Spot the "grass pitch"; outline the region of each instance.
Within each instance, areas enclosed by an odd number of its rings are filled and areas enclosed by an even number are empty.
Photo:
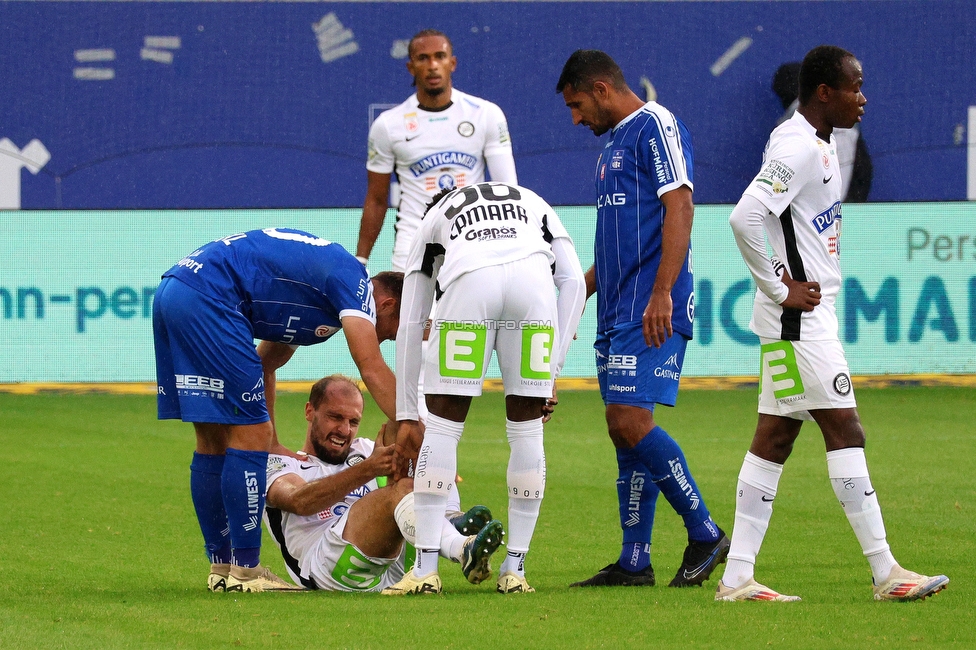
[[[804,597],[800,604],[714,603],[713,594],[721,567],[703,589],[670,589],[665,586],[679,565],[686,538],[680,520],[660,498],[651,552],[658,587],[575,590],[566,587],[615,559],[619,550],[614,454],[606,432],[598,393],[561,391],[559,410],[546,430],[549,485],[527,565],[527,575],[537,594],[506,597],[493,593],[494,580],[473,588],[454,566],[442,560],[444,596],[394,599],[372,595],[323,593],[231,595],[206,592],[207,568],[187,486],[193,438],[189,424],[156,421],[153,397],[136,395],[0,394],[0,456],[4,460],[6,516],[0,531],[0,648],[132,648],[155,647],[345,648],[458,647],[525,648],[742,647],[834,648],[974,646],[976,639],[973,622],[974,493],[972,471],[976,450],[975,391],[963,388],[893,388],[858,390],[860,412],[868,434],[867,456],[896,558],[909,570],[946,574],[953,580],[946,591],[922,603],[874,603],[869,570],[827,479],[822,439],[815,425],[807,424],[781,481],[774,517],[759,560],[757,578],[777,589]],[[756,422],[754,391],[682,391],[677,409],[659,409],[658,420],[681,444],[715,521],[731,532],[736,477]],[[483,502],[506,520],[505,466],[507,458],[501,394],[490,393],[475,401],[458,455],[463,503]],[[296,448],[304,438],[303,394],[281,394],[277,408],[283,443]],[[382,419],[370,400],[361,435],[372,436]],[[264,562],[283,575],[284,565],[266,534]]]

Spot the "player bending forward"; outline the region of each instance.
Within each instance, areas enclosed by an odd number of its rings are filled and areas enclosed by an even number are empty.
[[[539,514],[545,483],[543,420],[555,402],[553,381],[561,368],[581,315],[586,290],[583,273],[571,240],[552,208],[529,189],[500,183],[483,183],[454,190],[434,199],[413,242],[407,264],[404,299],[397,339],[397,447],[409,450],[420,438],[417,407],[417,385],[423,361],[428,414],[414,479],[417,560],[411,572],[383,594],[436,593],[442,589],[437,571],[439,538],[447,502],[456,489],[457,449],[472,396],[480,395],[486,367],[493,349],[497,354],[506,396],[506,431],[511,450],[507,473],[509,499],[508,554],[500,569],[496,590],[502,593],[532,592],[525,579],[523,563]],[[441,291],[426,353],[421,357],[421,338],[437,287]]]
[[[357,385],[347,378],[335,374],[313,384],[305,411],[308,426],[306,439],[299,458],[271,454],[268,461],[268,490],[265,522],[281,552],[291,578],[306,588],[356,592],[378,591],[396,582],[403,575],[406,543],[414,543],[414,526],[412,482],[409,478],[388,486],[384,477],[392,473],[394,449],[356,436],[363,411],[363,397]],[[504,529],[485,506],[475,506],[461,517],[440,520],[438,551],[445,557],[461,564],[462,571],[469,582],[476,585],[491,576],[490,557],[503,541]]]

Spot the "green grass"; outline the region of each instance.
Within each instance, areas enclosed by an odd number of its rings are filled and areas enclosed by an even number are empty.
[[[493,593],[493,581],[472,588],[454,567],[442,562],[446,593],[441,597],[390,599],[376,595],[320,593],[231,595],[205,591],[207,567],[187,487],[193,435],[188,424],[156,421],[152,396],[42,394],[33,396],[0,395],[0,452],[7,515],[0,529],[0,648],[245,647],[255,648],[548,647],[753,647],[830,648],[972,646],[976,641],[971,615],[975,594],[972,565],[976,528],[973,523],[976,396],[971,389],[906,388],[858,391],[860,411],[868,433],[867,455],[896,558],[909,569],[950,575],[950,589],[923,603],[876,603],[871,598],[870,571],[827,481],[822,439],[814,425],[807,424],[781,481],[774,518],[759,560],[758,578],[771,586],[804,597],[800,604],[716,603],[712,600],[718,572],[702,589],[655,588],[568,590],[568,583],[588,576],[616,557],[619,547],[613,450],[606,435],[599,395],[589,392],[562,392],[559,410],[546,432],[548,490],[526,569],[537,594],[507,597]],[[658,421],[679,440],[716,521],[731,530],[736,477],[755,424],[755,397],[752,391],[684,391],[676,409],[660,409]],[[484,502],[504,519],[506,445],[500,393],[476,399],[459,451],[462,502]],[[651,552],[659,582],[666,585],[678,567],[685,540],[681,522],[661,499]],[[303,395],[282,394],[277,406],[284,443],[297,448],[304,436]],[[381,420],[371,402],[361,434],[371,437]],[[283,574],[284,566],[266,535],[264,561]]]

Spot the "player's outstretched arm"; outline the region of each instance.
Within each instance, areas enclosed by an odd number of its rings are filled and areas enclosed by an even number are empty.
[[[368,259],[374,245],[381,231],[385,218],[388,206],[391,175],[367,171],[367,190],[364,202],[356,251],[357,258]]]
[[[276,398],[276,371],[288,362],[295,352],[294,348],[288,344],[266,341],[260,341],[257,347],[258,355],[261,360],[264,379],[266,405],[273,431],[270,451],[277,454],[293,456],[293,452],[284,447],[279,441],[275,424],[274,409]]]
[[[342,328],[352,357],[369,392],[388,419],[396,419],[396,379],[393,372],[386,364],[381,352],[374,325],[368,319],[355,316],[342,317]]]

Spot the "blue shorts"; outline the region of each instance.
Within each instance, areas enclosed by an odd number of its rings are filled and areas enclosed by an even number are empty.
[[[245,425],[267,422],[269,417],[265,400],[262,365],[256,351],[251,325],[245,317],[233,308],[205,295],[174,278],[167,277],[158,285],[153,304],[153,325],[157,380],[158,419],[181,419],[187,422]]]
[[[676,402],[680,376],[688,339],[676,332],[659,348],[648,346],[644,340],[641,321],[617,324],[610,332],[598,333],[595,343],[597,374],[602,398],[605,404],[620,404],[640,407],[653,411],[655,404],[674,406]]]

